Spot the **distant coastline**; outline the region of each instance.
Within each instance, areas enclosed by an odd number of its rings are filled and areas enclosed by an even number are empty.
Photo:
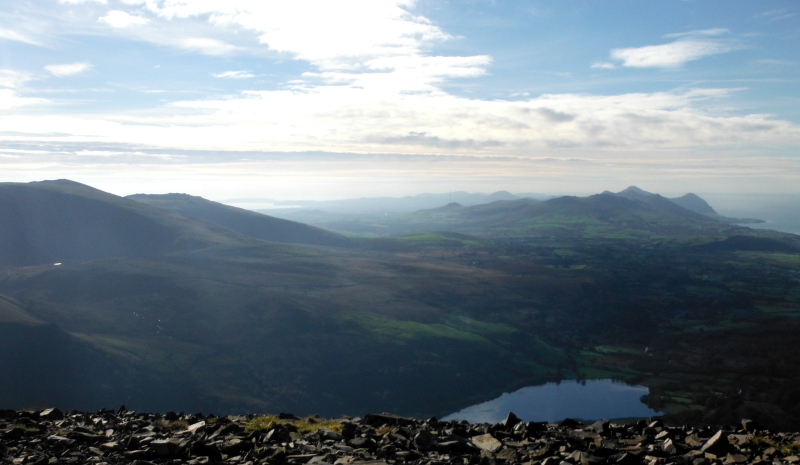
[[[800,220],[792,219],[786,220],[764,220],[764,222],[755,224],[742,225],[753,229],[760,229],[771,230],[799,235],[800,235]]]

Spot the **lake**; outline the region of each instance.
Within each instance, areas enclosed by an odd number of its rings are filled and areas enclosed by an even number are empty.
[[[503,420],[510,411],[525,421],[560,421],[566,418],[589,419],[605,419],[654,416],[660,413],[648,407],[639,400],[642,396],[648,394],[649,390],[645,387],[608,379],[578,381],[569,380],[558,383],[551,382],[543,385],[526,387],[511,393],[505,393],[493,400],[468,407],[445,417],[441,420],[466,420],[472,423],[495,423]]]

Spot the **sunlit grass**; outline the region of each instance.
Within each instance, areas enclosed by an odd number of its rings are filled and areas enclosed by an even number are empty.
[[[342,429],[341,423],[334,420],[322,419],[314,417],[308,417],[297,420],[281,419],[273,415],[264,415],[255,417],[247,422],[245,429],[253,431],[264,431],[269,430],[278,425],[291,425],[297,428],[298,432],[305,433],[316,431],[320,428],[322,428],[341,433]]]

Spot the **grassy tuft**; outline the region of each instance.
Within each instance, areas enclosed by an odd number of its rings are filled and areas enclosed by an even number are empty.
[[[797,442],[785,443],[781,443],[777,441],[773,438],[761,436],[756,436],[750,441],[763,448],[773,447],[779,450],[782,454],[787,455],[793,455],[800,450],[800,446]]]
[[[188,424],[186,421],[180,420],[170,422],[162,419],[158,421],[158,426],[159,426],[170,431],[182,431],[188,429]]]
[[[300,433],[306,433],[315,431],[319,428],[324,428],[341,434],[342,428],[341,423],[333,420],[322,419],[314,417],[308,417],[297,420],[286,420],[280,419],[273,415],[265,415],[255,417],[246,423],[246,429],[259,431],[268,430],[277,425],[284,424],[294,425]]]

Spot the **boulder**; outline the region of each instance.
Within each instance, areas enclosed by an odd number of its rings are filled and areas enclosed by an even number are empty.
[[[701,448],[701,452],[713,454],[717,456],[723,456],[730,452],[732,452],[734,448],[730,444],[727,438],[727,433],[721,430],[720,430],[710,438],[706,442]]]
[[[55,421],[64,419],[64,413],[60,410],[56,408],[50,408],[42,411],[39,415],[42,419]]]
[[[471,438],[471,443],[480,449],[493,453],[494,453],[503,447],[503,443],[491,435],[487,433],[482,435]]]

